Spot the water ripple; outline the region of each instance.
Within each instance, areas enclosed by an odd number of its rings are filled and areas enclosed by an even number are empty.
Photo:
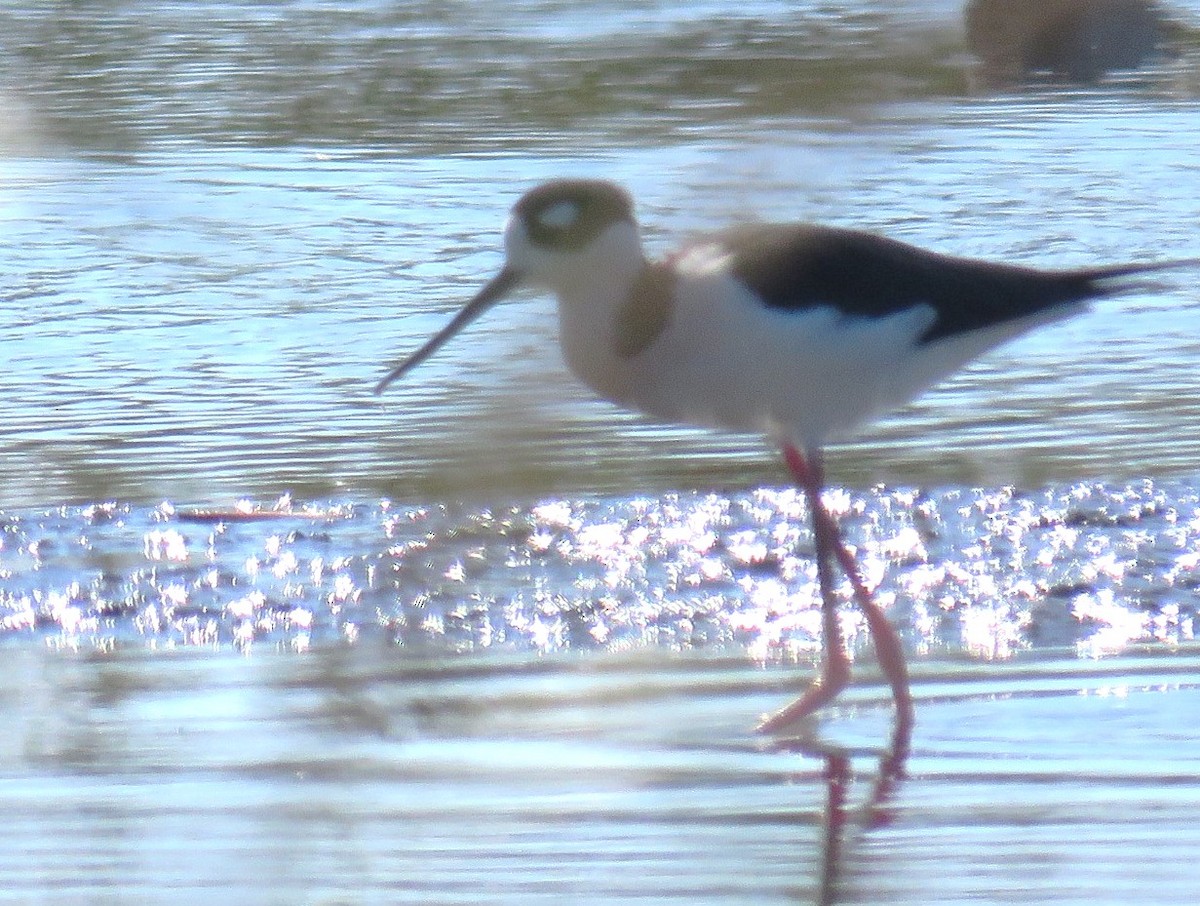
[[[222,511],[101,505],[7,514],[3,522],[1,625],[7,641],[33,637],[52,647],[99,648],[118,646],[305,649],[314,644],[371,638],[423,652],[634,650],[648,648],[734,653],[766,662],[813,662],[819,655],[819,605],[806,505],[796,490],[760,489],[724,495],[695,493],[632,498],[548,499],[533,505],[496,507],[367,505],[301,506],[285,498],[274,507]],[[827,502],[840,516],[876,593],[917,657],[999,660],[1038,650],[1092,657],[1143,645],[1174,646],[1193,642],[1200,572],[1200,495],[1179,483],[1085,484],[1029,494],[1012,491],[832,491]],[[846,607],[842,626],[855,651],[864,648],[866,628],[857,612]]]

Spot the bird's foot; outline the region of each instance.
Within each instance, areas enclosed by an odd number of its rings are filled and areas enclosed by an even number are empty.
[[[850,668],[848,660],[841,658],[834,658],[831,662],[827,663],[820,678],[809,687],[801,697],[777,712],[764,718],[756,728],[757,732],[765,734],[779,734],[833,701],[850,682]]]

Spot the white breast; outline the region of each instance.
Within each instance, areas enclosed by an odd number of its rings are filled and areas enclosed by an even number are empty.
[[[622,358],[613,351],[614,314],[632,279],[587,284],[588,288],[560,298],[562,341],[567,363],[578,376],[602,397],[667,422],[773,435],[813,447],[854,430],[874,416],[904,404],[986,350],[1032,326],[1015,323],[918,347],[917,339],[934,320],[934,310],[919,305],[885,318],[846,317],[831,306],[795,311],[768,308],[741,285],[717,270],[680,273],[669,323],[656,340],[632,358]]]

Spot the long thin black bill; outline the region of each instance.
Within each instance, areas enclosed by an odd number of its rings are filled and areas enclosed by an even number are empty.
[[[519,281],[519,276],[512,270],[505,268],[476,294],[454,317],[448,324],[421,347],[382,378],[374,388],[374,393],[379,394],[393,382],[429,358],[458,332],[507,294]]]

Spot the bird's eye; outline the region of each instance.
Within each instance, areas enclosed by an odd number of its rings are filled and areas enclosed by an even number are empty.
[[[544,208],[537,216],[538,222],[545,228],[559,230],[569,228],[577,222],[580,215],[579,205],[572,201],[559,201]]]

